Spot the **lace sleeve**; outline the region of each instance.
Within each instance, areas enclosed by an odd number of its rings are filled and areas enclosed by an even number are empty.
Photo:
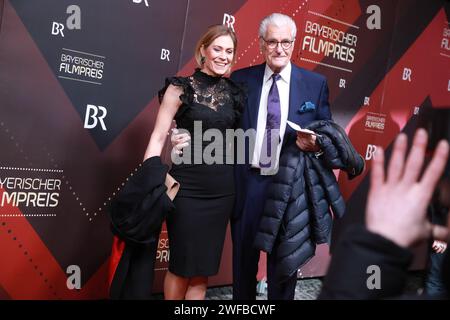
[[[194,93],[189,81],[188,78],[180,77],[170,77],[165,79],[165,86],[158,92],[159,102],[161,103],[163,99],[165,93],[167,89],[170,84],[180,87],[183,89],[183,94],[180,95],[180,100],[185,104],[191,104],[193,100]]]

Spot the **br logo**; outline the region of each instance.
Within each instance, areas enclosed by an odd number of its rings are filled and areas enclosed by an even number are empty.
[[[411,82],[412,69],[408,68],[405,67],[403,71],[402,78],[403,81],[407,81]]]
[[[81,10],[79,6],[75,5],[70,5],[69,7],[68,5],[66,12],[69,16],[66,21],[66,25],[62,24],[64,23],[54,22],[52,23],[52,27],[51,34],[56,36],[60,35],[64,38],[64,32],[65,26],[70,30],[80,30],[81,28]]]
[[[170,53],[171,52],[167,49],[162,48],[164,49],[161,50],[161,54],[160,59],[162,60],[166,60],[170,62],[170,57],[169,59]]]
[[[149,7],[148,0],[133,0],[133,3],[138,3],[136,4],[144,3],[146,7]]]
[[[108,131],[107,130],[104,120],[107,114],[107,110],[105,107],[88,104],[86,110],[84,125],[84,128],[88,129],[92,129],[96,127],[99,122],[101,126],[104,131]],[[98,115],[100,111],[101,113],[102,114]]]
[[[377,149],[377,147],[376,145],[368,144],[367,147],[365,159],[367,160],[371,160],[373,157]]]
[[[234,31],[235,31],[234,29],[235,17],[232,15],[225,13],[223,17],[223,22],[224,26],[225,24]]]

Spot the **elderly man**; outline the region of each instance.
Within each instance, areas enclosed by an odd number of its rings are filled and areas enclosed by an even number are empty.
[[[235,166],[236,201],[234,214],[231,221],[233,248],[233,299],[256,299],[256,276],[258,268],[259,252],[254,246],[254,240],[264,207],[267,189],[277,169],[280,156],[288,146],[295,144],[304,152],[319,152],[315,135],[298,133],[287,125],[287,119],[304,127],[316,120],[331,120],[328,98],[328,86],[324,76],[305,70],[291,63],[291,58],[294,48],[296,29],[295,22],[288,16],[277,13],[273,13],[262,20],[259,30],[260,48],[265,60],[264,64],[238,70],[231,75],[231,80],[245,85],[248,97],[241,120],[241,129],[256,129],[255,147],[246,164]],[[280,283],[275,280],[276,264],[276,247],[267,257],[268,299],[293,299],[296,285],[296,273],[287,281]],[[275,142],[275,152],[271,153],[270,148],[266,149],[268,142]]]
[[[235,164],[235,207],[231,220],[233,247],[233,299],[255,299],[258,266],[260,251],[254,247],[254,242],[264,208],[268,188],[278,169],[280,157],[287,148],[296,144],[300,152],[320,152],[314,135],[298,132],[287,126],[287,119],[303,127],[316,120],[331,120],[328,99],[328,86],[324,76],[305,70],[291,63],[296,33],[296,23],[288,16],[274,12],[262,20],[259,30],[259,38],[260,48],[265,60],[264,64],[238,70],[231,74],[231,79],[244,87],[247,93],[247,99],[241,119],[240,127],[244,130],[256,130],[256,135],[253,146],[246,145],[244,150],[236,150],[245,155],[245,164]],[[267,273],[268,279],[268,299],[294,299],[296,280],[296,274],[281,283],[275,280],[276,265],[276,245],[268,257]],[[172,139],[176,152],[187,145],[187,137],[182,134],[175,134]]]

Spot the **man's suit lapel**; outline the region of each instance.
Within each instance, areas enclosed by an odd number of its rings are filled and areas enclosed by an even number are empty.
[[[290,88],[289,107],[288,120],[294,122],[298,124],[300,121],[300,114],[298,111],[303,103],[307,100],[307,94],[306,81],[304,81],[303,76],[299,68],[292,64],[292,67],[290,83]]]
[[[307,93],[306,82],[299,68],[292,64],[292,67],[290,83],[289,104],[288,120],[297,124],[301,124],[301,115],[298,111],[303,103],[307,100]],[[292,135],[296,135],[296,132],[287,124],[285,135],[284,144],[288,141],[287,137]]]
[[[307,92],[308,92],[305,79],[299,68],[292,64],[291,77],[290,82],[289,105],[288,120],[297,124],[302,125],[301,115],[298,111],[303,103],[307,100]],[[296,132],[288,125],[286,125],[285,137],[283,143],[284,146],[289,140],[294,139],[295,141]],[[291,139],[288,137],[292,137]]]

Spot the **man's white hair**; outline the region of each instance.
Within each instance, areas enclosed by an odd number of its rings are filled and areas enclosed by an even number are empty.
[[[265,35],[267,31],[269,25],[274,25],[278,27],[281,27],[286,25],[290,27],[291,31],[292,41],[296,36],[296,34],[297,30],[296,25],[293,19],[289,16],[279,13],[272,13],[272,14],[266,17],[261,21],[259,29],[259,37],[264,38]]]

